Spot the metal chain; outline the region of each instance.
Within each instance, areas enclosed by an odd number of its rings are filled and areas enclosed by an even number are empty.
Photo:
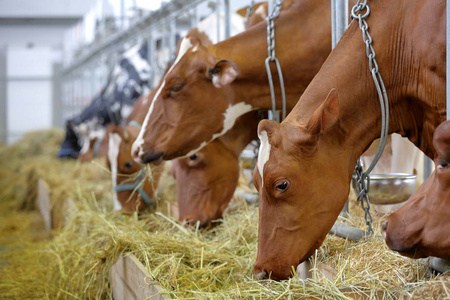
[[[370,212],[370,202],[368,194],[370,187],[370,180],[369,173],[364,172],[362,163],[360,158],[358,160],[355,169],[356,179],[357,177],[356,185],[357,201],[361,203],[362,208],[364,211],[364,216],[365,222],[368,228],[368,233],[371,235],[375,234],[372,225],[372,220],[373,222],[372,216]]]
[[[355,168],[356,177],[357,175],[356,191],[358,195],[357,201],[360,202],[365,213],[365,220],[368,227],[369,235],[374,233],[372,226],[372,217],[370,211],[370,200],[368,195],[370,186],[370,179],[369,175],[380,158],[386,144],[389,126],[389,104],[385,86],[382,79],[375,57],[376,56],[375,51],[372,45],[373,40],[368,30],[369,28],[366,19],[370,13],[370,8],[367,4],[367,0],[358,0],[357,4],[352,8],[351,15],[352,19],[357,19],[362,32],[363,40],[366,46],[366,54],[369,60],[369,68],[379,97],[382,117],[382,126],[380,138],[380,143],[374,158],[370,165],[364,173],[362,164],[359,158]]]
[[[272,12],[269,12],[267,19],[266,17],[267,27],[267,36],[268,52],[268,56],[265,61],[266,70],[267,72],[270,90],[271,94],[272,106],[272,116],[269,115],[269,118],[280,122],[279,111],[276,110],[276,102],[274,89],[272,76],[270,68],[270,62],[275,62],[279,78],[282,97],[282,119],[286,118],[286,101],[284,83],[281,67],[279,62],[275,55],[275,28],[274,21],[279,15],[281,9],[281,5],[284,0],[278,0],[275,5]]]
[[[247,9],[245,17],[245,28],[248,28],[248,24],[250,16],[255,12],[254,5],[254,0],[253,0],[249,3],[251,4],[247,7]]]

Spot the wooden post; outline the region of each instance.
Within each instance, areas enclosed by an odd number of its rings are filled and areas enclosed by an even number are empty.
[[[151,276],[135,255],[130,254],[125,256],[121,255],[116,263],[111,269],[110,274],[113,293],[113,298],[116,300],[123,300],[121,299],[132,300],[148,299],[157,300],[170,299],[166,292],[154,281],[153,281]]]
[[[38,207],[44,222],[46,228],[50,233],[52,228],[51,206],[50,198],[50,194],[48,186],[43,179],[38,179],[37,187],[38,191],[37,200],[37,205]]]

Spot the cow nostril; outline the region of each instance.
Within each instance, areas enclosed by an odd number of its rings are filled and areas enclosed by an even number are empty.
[[[261,280],[266,279],[268,278],[268,274],[266,270],[263,270],[263,271],[255,275],[255,279],[257,280]]]
[[[140,163],[141,159],[140,158],[139,152],[140,154],[140,148],[138,145],[137,147],[133,147],[132,154],[132,156],[135,161]]]

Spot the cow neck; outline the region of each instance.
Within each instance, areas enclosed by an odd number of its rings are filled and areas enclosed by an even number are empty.
[[[219,141],[222,142],[225,147],[234,153],[237,158],[243,150],[252,140],[256,139],[256,133],[257,125],[259,120],[258,117],[259,113],[255,110],[244,115],[238,119],[233,127],[224,135],[218,138]]]
[[[369,71],[365,48],[357,22],[353,22],[343,37],[342,41],[335,49],[323,66],[320,72],[305,92],[291,114],[286,118],[285,123],[296,126],[301,125],[305,126],[326,98],[331,89],[336,89],[339,96],[339,122],[320,137],[320,143],[333,145],[330,150],[339,152],[341,157],[349,157],[349,175],[352,172],[357,159],[375,138],[379,138],[381,126],[381,115],[378,97]],[[425,84],[420,89],[413,82],[427,76],[427,73],[411,74],[408,69],[402,73],[398,66],[409,66],[411,61],[416,62],[415,57],[408,57],[409,52],[415,52],[402,48],[398,52],[398,46],[392,43],[408,44],[407,39],[392,39],[389,26],[411,31],[401,24],[391,24],[383,23],[381,29],[377,24],[377,18],[395,19],[391,16],[380,15],[375,5],[381,2],[370,2],[372,12],[369,24],[374,42],[385,47],[375,46],[379,68],[384,80],[389,98],[390,106],[390,115],[389,134],[396,132],[407,137],[429,157],[434,157],[435,150],[432,145],[432,134],[434,130],[445,118],[442,109],[445,113],[445,84],[443,89],[435,82],[429,82],[425,79],[417,84]],[[422,72],[426,72],[429,68],[420,65],[416,67]],[[434,95],[432,99],[421,92],[425,90]],[[349,45],[352,50],[352,56],[344,52]],[[340,69],[338,77],[336,71]],[[390,9],[395,12],[400,10]]]
[[[276,55],[282,67],[286,91],[287,110],[290,111],[296,104],[300,96],[319,69],[331,50],[331,30],[329,14],[330,6],[327,1],[296,1],[291,6],[282,9],[280,15],[275,21]],[[241,69],[238,77],[231,85],[236,96],[236,101],[244,101],[254,107],[262,109],[271,109],[271,99],[264,62],[268,55],[267,50],[267,31],[266,22],[262,22],[242,33],[214,45],[209,46],[208,50],[217,59],[227,59],[232,61]],[[275,69],[273,69],[274,80],[277,97],[277,107],[281,108],[281,102],[280,89]]]

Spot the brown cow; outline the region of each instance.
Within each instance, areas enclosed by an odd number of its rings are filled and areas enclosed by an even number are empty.
[[[150,108],[138,138],[133,146],[134,158],[139,161],[148,162],[173,159],[177,157],[190,156],[212,140],[224,134],[231,128],[238,117],[252,110],[267,110],[271,108],[271,101],[264,61],[267,56],[267,29],[264,21],[240,34],[219,43],[205,47],[199,44],[197,40],[192,38],[183,38],[180,51],[174,64],[166,75]],[[293,0],[284,2],[279,17],[275,20],[276,36],[276,55],[283,69],[287,101],[287,111],[291,110],[328,55],[331,49],[330,3],[326,0],[314,1]],[[280,89],[275,75],[276,92],[279,96]],[[278,97],[278,107],[281,107],[281,97]]]
[[[338,44],[299,100],[294,109],[282,123],[264,120],[259,124],[258,133],[262,143],[254,176],[260,195],[258,253],[254,271],[258,278],[268,277],[278,280],[290,277],[292,268],[305,260],[320,246],[342,209],[349,193],[350,181],[357,159],[376,137],[380,137],[381,125],[381,112],[379,101],[369,68],[366,50],[357,21],[353,21]],[[446,107],[445,103],[446,5],[444,1],[368,0],[371,11],[368,21],[379,68],[386,86],[390,104],[389,134],[395,132],[407,137],[427,155],[433,157],[432,135],[435,129],[445,118]]]
[[[450,169],[450,121],[446,121],[435,130],[433,143],[437,153],[435,161],[436,167],[435,171],[430,176],[399,210],[390,215],[382,225],[382,230],[387,244],[392,250],[397,251],[401,254],[413,258],[417,258],[430,256],[434,256],[446,259],[450,259]]]
[[[256,138],[256,131],[258,120],[258,112],[251,112],[238,119],[232,129],[223,136],[211,142],[203,148],[197,153],[188,158],[177,159],[173,161],[172,169],[174,177],[176,178],[177,194],[179,210],[179,220],[193,225],[200,220],[200,227],[208,227],[214,225],[213,221],[222,217],[223,212],[227,206],[233,195],[237,185],[239,176],[239,156],[242,151],[249,142]]]
[[[145,112],[148,108],[150,103],[147,97],[141,97],[135,104],[132,112],[127,120],[129,125],[124,128],[119,125],[110,125],[107,133],[107,137],[109,141],[108,150],[108,166],[111,172],[113,186],[114,206],[116,210],[121,210],[128,213],[136,211],[143,211],[146,207],[155,205],[154,200],[154,194],[159,180],[162,173],[163,166],[156,167],[152,166],[152,178],[148,177],[142,165],[134,161],[131,155],[131,147],[139,130],[139,123],[145,116]],[[148,96],[154,95],[154,90]]]
[[[239,172],[238,158],[240,153],[247,144],[256,137],[257,113],[253,112],[238,120],[230,132],[192,156],[178,161],[174,161],[172,167],[176,180],[179,209],[179,218],[181,222],[186,221],[191,224],[195,224],[199,220],[202,227],[208,227],[212,221],[221,217],[224,210],[233,196],[237,183]],[[129,126],[121,132],[117,132],[116,139],[120,138],[116,146],[109,148],[119,156],[119,164],[122,175],[130,175],[131,167],[127,170],[126,165],[132,166],[137,170],[143,166],[139,163],[130,161],[130,148],[138,133],[136,126]],[[142,123],[155,93],[154,89],[145,99],[138,102],[127,120],[136,124]],[[197,38],[203,46],[207,46],[211,44],[210,38],[201,29],[203,24],[199,24],[199,28],[190,29],[188,36]],[[249,26],[263,20],[260,15],[256,14],[249,19]],[[128,200],[129,203],[135,203],[136,197],[140,195],[136,192],[133,198]],[[149,195],[153,193],[150,185]],[[117,150],[119,146],[124,150]],[[116,157],[111,161],[117,161]]]

